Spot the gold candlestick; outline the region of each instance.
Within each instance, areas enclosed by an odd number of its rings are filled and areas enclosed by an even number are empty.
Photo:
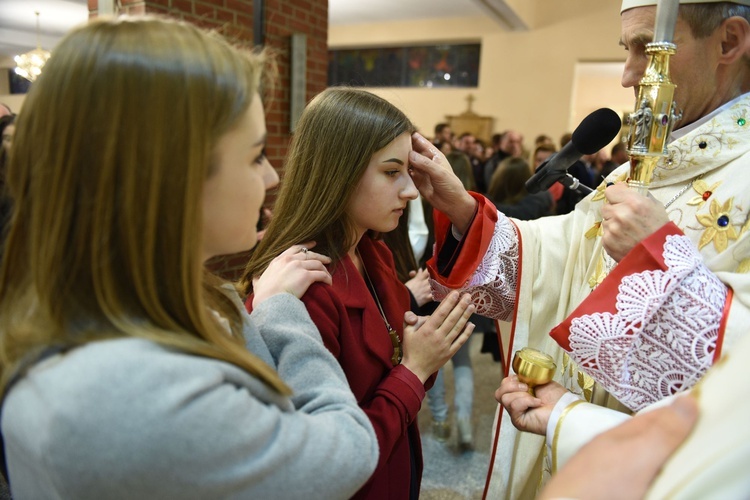
[[[662,158],[668,156],[667,145],[672,129],[682,116],[673,100],[676,86],[670,79],[669,63],[670,57],[676,53],[676,45],[672,42],[675,25],[678,15],[679,2],[672,0],[659,0],[656,13],[656,22],[653,41],[646,45],[646,53],[649,57],[649,62],[645,72],[639,83],[635,111],[627,117],[626,122],[630,127],[627,139],[631,167],[628,185],[643,194],[647,194],[658,161]]]
[[[552,380],[556,366],[551,356],[536,349],[528,347],[525,347],[515,353],[512,366],[520,381],[528,385],[528,393],[535,397],[534,386],[546,384]]]

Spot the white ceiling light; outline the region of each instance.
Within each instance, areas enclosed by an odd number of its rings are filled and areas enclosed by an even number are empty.
[[[36,19],[37,48],[23,54],[15,56],[14,60],[16,64],[15,72],[22,77],[27,79],[33,82],[41,73],[42,68],[50,57],[50,52],[42,49],[41,46],[39,26],[39,11],[35,11]]]

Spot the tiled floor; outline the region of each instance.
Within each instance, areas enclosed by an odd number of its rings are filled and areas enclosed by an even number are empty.
[[[492,425],[497,404],[493,397],[502,377],[500,363],[494,362],[491,355],[479,352],[482,343],[481,332],[471,337],[471,354],[474,371],[474,403],[472,416],[474,435],[474,451],[461,451],[457,445],[455,421],[452,421],[451,437],[446,441],[441,442],[435,439],[431,432],[432,418],[425,400],[419,415],[419,424],[422,434],[422,443],[425,466],[423,476],[420,500],[442,500],[481,499],[488,467]],[[447,401],[452,405],[453,397],[452,363],[448,363],[445,369]]]

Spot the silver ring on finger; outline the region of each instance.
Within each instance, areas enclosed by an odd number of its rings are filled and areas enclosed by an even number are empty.
[[[307,260],[307,256],[309,249],[303,246],[302,246],[300,250],[304,255],[304,259]]]

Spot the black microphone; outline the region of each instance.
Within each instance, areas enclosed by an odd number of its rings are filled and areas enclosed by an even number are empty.
[[[600,108],[587,116],[579,125],[572,134],[571,140],[557,153],[553,155],[539,167],[534,175],[526,181],[525,185],[529,193],[535,193],[549,188],[554,182],[559,181],[565,185],[574,189],[578,188],[577,180],[568,175],[566,170],[584,155],[596,153],[610,142],[617,134],[621,127],[621,120],[616,112],[608,108]]]

